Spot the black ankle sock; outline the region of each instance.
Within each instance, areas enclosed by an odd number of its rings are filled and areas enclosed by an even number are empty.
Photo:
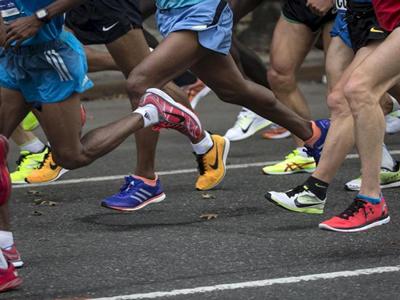
[[[308,187],[310,191],[314,194],[320,199],[322,200],[326,198],[327,192],[329,185],[329,184],[318,179],[312,176],[311,176],[306,180],[307,181],[303,184]]]

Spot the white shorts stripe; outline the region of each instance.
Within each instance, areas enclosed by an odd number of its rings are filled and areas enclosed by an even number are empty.
[[[55,69],[59,76],[61,81],[66,81],[66,77],[65,79],[64,75],[59,69],[55,63],[53,59],[49,53],[47,52],[49,51],[45,51],[44,54],[48,63]]]
[[[60,55],[55,50],[51,50],[52,54],[56,57],[57,60],[60,64],[60,66],[63,71],[66,75],[69,80],[73,80],[73,78],[70,73],[64,61]]]

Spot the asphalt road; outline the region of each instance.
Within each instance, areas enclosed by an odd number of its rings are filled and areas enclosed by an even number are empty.
[[[54,186],[19,188],[13,191],[12,207],[14,234],[26,266],[19,271],[25,282],[20,290],[0,295],[0,299],[83,299],[168,291],[201,287],[212,287],[209,292],[203,289],[191,290],[190,294],[172,293],[170,299],[400,299],[399,269],[380,274],[378,267],[399,266],[400,220],[398,190],[385,190],[392,218],[390,225],[355,234],[338,234],[322,231],[317,228],[319,222],[345,208],[351,201],[354,194],[343,190],[343,183],[359,175],[358,159],[347,160],[331,187],[326,213],[322,216],[312,216],[289,213],[276,207],[263,198],[267,190],[286,190],[299,184],[308,176],[300,175],[277,177],[261,175],[261,167],[244,164],[279,160],[292,148],[291,140],[266,141],[257,135],[243,142],[233,143],[228,164],[238,167],[229,170],[223,184],[211,194],[213,199],[203,199],[202,193],[194,190],[195,172],[189,170],[196,167],[190,148],[185,139],[174,132],[164,132],[158,148],[157,167],[159,171],[174,171],[160,177],[168,197],[165,201],[131,214],[117,213],[100,207],[100,199],[117,191],[123,178],[84,182],[63,182]],[[124,175],[132,172],[135,161],[135,148],[132,138],[115,151],[86,168],[67,173],[62,180]],[[199,114],[208,129],[217,133],[224,133],[233,123],[239,108],[222,103],[212,94],[199,104]],[[126,99],[87,102],[88,118],[87,130],[106,123],[129,111]],[[303,85],[316,118],[327,116],[324,97],[325,86],[315,83]],[[400,150],[398,136],[392,136],[388,138],[389,149]],[[39,198],[56,202],[56,206],[37,206],[34,201]],[[350,276],[340,272],[372,268],[374,275],[364,271],[356,272]],[[199,218],[204,213],[216,214],[217,218],[209,221]],[[250,282],[249,286],[235,289],[229,284]],[[17,156],[17,148],[12,146],[10,166]],[[312,281],[305,281],[303,276],[317,274]],[[338,272],[329,279],[318,274]],[[225,289],[216,290],[215,285],[228,284]],[[157,299],[164,299],[163,294],[150,294]],[[259,286],[253,282],[268,280]],[[37,191],[39,195],[30,195],[29,191]],[[280,279],[271,285],[269,279]],[[186,170],[181,175],[173,170]],[[136,295],[129,298],[143,299]]]

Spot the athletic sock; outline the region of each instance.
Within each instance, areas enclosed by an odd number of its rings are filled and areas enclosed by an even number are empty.
[[[309,190],[321,200],[324,200],[326,197],[329,184],[316,178],[312,176],[311,176],[306,180],[307,181],[303,184],[308,187]]]
[[[191,144],[194,152],[198,155],[201,155],[207,153],[213,146],[213,141],[210,134],[207,132],[205,132],[205,136],[199,143],[195,144]]]
[[[0,248],[3,249],[7,249],[13,246],[14,242],[13,236],[12,232],[8,231],[4,231],[0,230]]]
[[[33,153],[37,153],[42,152],[45,147],[45,143],[44,145],[38,138],[34,138],[34,139],[22,145],[20,145],[20,150],[23,151],[27,151]]]
[[[379,204],[381,202],[381,198],[376,198],[367,196],[365,195],[359,194],[355,197],[358,199],[363,200],[372,204]]]
[[[139,114],[142,116],[144,123],[144,128],[151,126],[158,123],[159,121],[159,117],[157,109],[154,105],[150,104],[148,104],[146,105],[138,108],[134,111],[132,112],[135,113]]]
[[[386,147],[386,145],[384,144],[382,144],[382,159],[381,168],[383,168],[391,171],[395,171],[397,163],[396,162],[391,155]]]
[[[8,263],[6,259],[3,254],[3,253],[0,252],[0,269],[6,270],[7,268],[8,270]]]
[[[133,178],[134,176],[134,178],[142,180],[145,184],[155,187],[154,186],[158,185],[157,184],[158,176],[156,175],[155,179],[150,179],[140,176],[136,175],[132,175]]]
[[[306,144],[310,146],[313,146],[315,142],[319,139],[321,135],[321,131],[320,128],[316,125],[314,121],[311,121],[312,131],[312,135],[309,139],[305,141],[305,145]]]

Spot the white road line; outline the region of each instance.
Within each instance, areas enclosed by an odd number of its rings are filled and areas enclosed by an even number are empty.
[[[91,300],[126,300],[149,299],[153,299],[165,297],[172,297],[184,295],[202,294],[205,293],[239,289],[264,287],[279,284],[288,284],[320,280],[326,280],[338,278],[342,278],[363,276],[377,274],[396,272],[400,272],[400,265],[395,266],[377,267],[375,268],[361,269],[350,271],[344,271],[327,273],[323,273],[292,277],[287,277],[254,281],[206,286],[184,289],[178,289],[170,291],[165,291],[146,293],[109,297],[90,299]]]
[[[30,184],[14,185],[12,189],[21,189],[37,187],[53,186],[62,185],[76,184],[97,182],[101,182],[118,180],[122,179],[125,175],[114,175],[112,176],[102,176],[98,177],[82,178],[65,180],[61,180],[53,182],[41,184]],[[242,164],[230,165],[227,166],[227,169],[244,169],[254,167],[259,167],[278,163],[280,161],[267,161],[265,162],[259,162]],[[183,169],[179,170],[163,171],[157,172],[158,176],[185,174],[194,173],[199,172],[194,168],[189,169]],[[356,154],[351,154],[346,157],[346,159],[357,159],[359,156]],[[400,150],[395,150],[393,151],[388,151],[393,155],[400,154]]]

